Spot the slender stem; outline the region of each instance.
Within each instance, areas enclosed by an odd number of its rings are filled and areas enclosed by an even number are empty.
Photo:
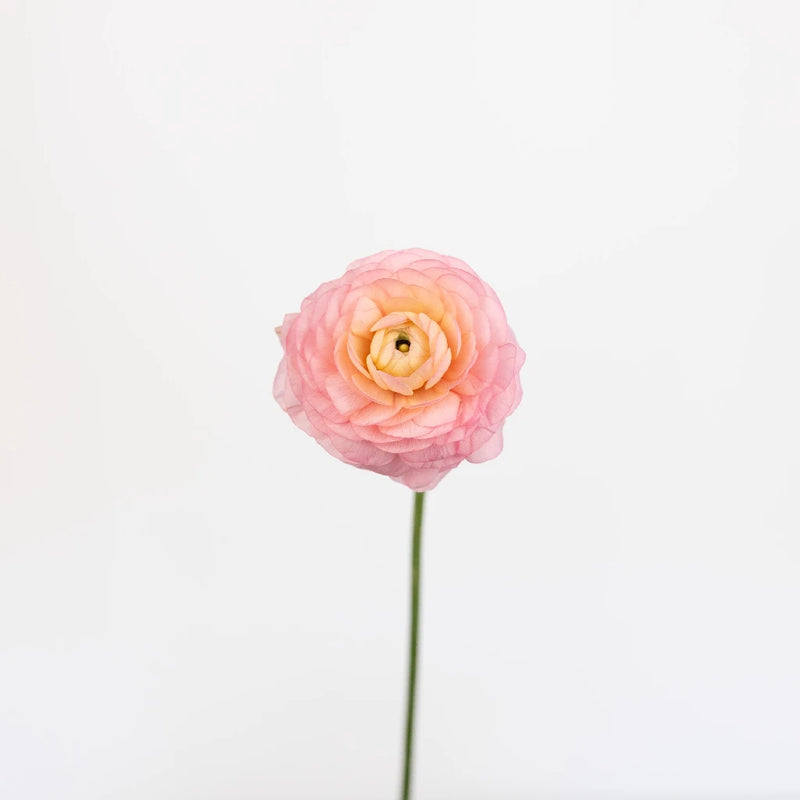
[[[414,499],[411,569],[411,608],[408,677],[405,746],[402,800],[408,800],[410,796],[411,771],[416,683],[419,619],[420,573],[420,563],[421,541],[424,496],[424,492],[415,492]]]

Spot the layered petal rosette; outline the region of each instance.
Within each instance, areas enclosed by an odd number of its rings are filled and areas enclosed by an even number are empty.
[[[502,426],[521,399],[519,372],[525,357],[506,321],[504,311],[494,292],[467,264],[455,258],[420,249],[382,252],[354,262],[340,279],[325,283],[303,301],[300,313],[287,315],[278,331],[284,354],[274,384],[274,396],[296,425],[316,439],[330,453],[348,464],[387,475],[416,491],[430,490],[461,461],[481,462],[497,456],[502,448]]]

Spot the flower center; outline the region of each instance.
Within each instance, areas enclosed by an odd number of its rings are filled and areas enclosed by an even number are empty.
[[[402,327],[395,328],[391,326],[380,328],[374,332],[370,348],[370,355],[376,368],[395,376],[404,377],[411,375],[429,356],[428,337],[418,326],[407,320]]]
[[[361,374],[371,379],[380,389],[392,391],[400,395],[411,396],[419,389],[432,387],[444,376],[452,361],[452,355],[446,335],[438,323],[423,312],[393,311],[376,321],[369,329],[371,340],[352,331],[347,346],[349,357]]]

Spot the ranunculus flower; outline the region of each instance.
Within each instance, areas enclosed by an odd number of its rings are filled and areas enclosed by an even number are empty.
[[[278,333],[285,352],[274,383],[274,396],[298,427],[314,437],[328,452],[350,465],[384,474],[419,492],[429,490],[462,461],[483,462],[501,453],[503,422],[521,400],[519,374],[524,358],[494,291],[462,260],[421,249],[386,251],[353,262],[341,278],[324,284],[304,300],[299,313],[286,315]]]

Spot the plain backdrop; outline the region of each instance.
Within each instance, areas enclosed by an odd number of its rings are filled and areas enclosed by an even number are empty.
[[[12,800],[371,800],[396,797],[399,783],[405,673],[411,492],[389,479],[342,465],[291,424],[270,395],[281,349],[272,329],[322,282],[339,276],[351,260],[386,248],[425,247],[465,259],[497,290],[527,356],[523,403],[506,426],[506,449],[495,462],[458,467],[428,498],[423,558],[423,607],[415,797],[419,800],[522,800],[526,798],[800,797],[800,357],[800,5],[792,2],[437,2],[1,0],[0,39],[0,797]]]

